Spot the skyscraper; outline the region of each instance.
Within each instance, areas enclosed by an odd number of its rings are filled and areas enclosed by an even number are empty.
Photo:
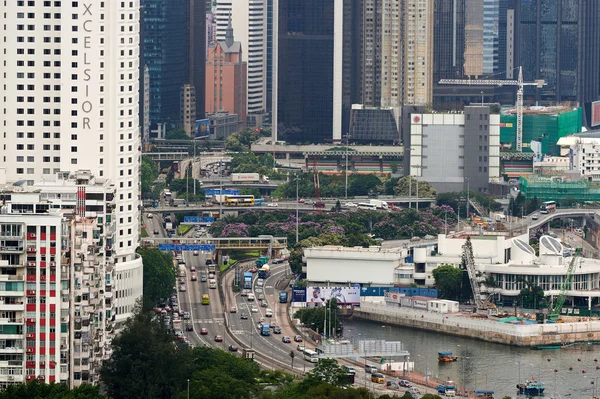
[[[268,52],[268,0],[217,0],[215,13],[217,28],[216,39],[224,42],[228,25],[230,21],[235,32],[236,39],[244,50],[243,59],[248,64],[247,87],[247,112],[251,125],[262,126],[263,120],[268,112],[267,106]]]
[[[110,178],[115,186],[117,229],[114,246],[117,275],[117,322],[131,315],[143,283],[132,276],[141,273],[142,261],[135,253],[139,236],[139,160],[140,156],[139,105],[139,33],[140,7],[139,0],[121,2],[88,0],[72,2],[6,2],[0,16],[5,38],[0,45],[1,84],[5,91],[0,99],[2,134],[0,138],[4,151],[0,159],[0,181],[16,182],[23,181],[29,186],[61,171],[88,170],[99,178]]]
[[[149,69],[150,95],[150,121],[154,127],[158,123],[166,124],[169,129],[178,126],[180,122],[180,103],[181,90],[185,84],[200,85],[200,92],[204,93],[204,69],[205,55],[196,53],[201,51],[206,52],[206,41],[205,0],[187,0],[183,1],[157,0],[141,0],[142,12],[141,26],[142,36],[141,53],[143,62]],[[198,73],[202,73],[202,78],[196,81],[194,76]],[[200,118],[205,114],[203,109],[196,117]],[[203,65],[196,65],[199,61]]]
[[[180,89],[188,80],[187,66],[188,62],[187,47],[188,32],[185,28],[188,18],[185,6],[180,2],[165,0],[141,0],[142,10],[143,40],[141,44],[141,50],[145,65],[149,68],[150,91],[149,95],[150,103],[150,121],[154,126],[158,123],[166,124],[169,129],[178,125],[180,118]]]
[[[600,59],[597,55],[600,51],[600,3],[592,0],[545,0],[530,1],[518,0],[516,4],[515,16],[517,28],[516,42],[515,66],[522,66],[525,81],[544,79],[547,85],[540,89],[529,87],[525,88],[525,101],[530,103],[551,104],[567,101],[578,102],[584,109],[584,122],[589,126],[591,122],[591,102],[600,99]]]

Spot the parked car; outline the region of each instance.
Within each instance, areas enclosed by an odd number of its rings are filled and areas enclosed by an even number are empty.
[[[282,342],[285,343],[291,343],[291,338],[288,336],[283,336],[282,338]]]

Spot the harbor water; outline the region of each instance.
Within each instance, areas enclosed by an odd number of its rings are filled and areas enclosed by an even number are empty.
[[[415,371],[425,374],[442,381],[453,380],[462,391],[463,385],[468,391],[477,390],[493,390],[495,399],[506,396],[517,397],[517,384],[533,379],[544,383],[545,389],[544,398],[591,398],[593,394],[600,395],[600,368],[600,345],[587,345],[557,350],[534,350],[509,346],[414,329],[389,325],[358,319],[352,319],[344,321],[344,337],[350,339],[383,339],[389,341],[402,341],[405,347],[410,353],[410,361],[415,363]],[[459,358],[456,362],[438,363],[438,352],[451,351]]]

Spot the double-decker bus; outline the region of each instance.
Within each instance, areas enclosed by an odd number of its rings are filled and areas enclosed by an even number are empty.
[[[252,195],[225,195],[225,198],[224,205],[236,207],[237,206],[254,206],[255,204],[254,196]]]
[[[540,208],[540,213],[543,214],[547,214],[556,211],[557,204],[556,201],[546,201],[548,202],[543,202]]]

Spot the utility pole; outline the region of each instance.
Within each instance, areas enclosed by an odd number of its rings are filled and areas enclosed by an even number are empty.
[[[222,162],[219,162],[219,172],[218,170],[220,177],[220,188],[219,195],[220,193],[219,210],[219,220],[222,220],[222,209],[224,196],[223,195],[223,185],[222,166]]]
[[[412,175],[409,175],[409,191],[408,195],[409,199],[409,209],[413,208],[412,207],[411,201],[412,191]]]

